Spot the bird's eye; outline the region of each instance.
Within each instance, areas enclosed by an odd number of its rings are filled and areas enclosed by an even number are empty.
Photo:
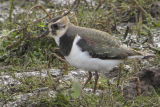
[[[58,25],[56,24],[52,24],[51,27],[53,29],[58,29]]]
[[[61,28],[65,28],[67,26],[63,24],[60,25]]]

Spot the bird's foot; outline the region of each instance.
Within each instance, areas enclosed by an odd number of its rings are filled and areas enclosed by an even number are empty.
[[[88,81],[89,83],[92,78],[92,74],[89,70],[88,74],[89,72],[89,75],[87,79],[84,84],[84,85],[82,89],[84,89],[88,83]]]
[[[99,77],[97,70],[96,72],[95,70],[95,81],[94,86],[93,93],[95,93],[97,89],[97,85]],[[88,74],[89,72],[89,75],[87,79],[84,84],[82,89],[84,89],[88,83],[89,82],[90,82],[92,78],[92,74],[89,70]]]

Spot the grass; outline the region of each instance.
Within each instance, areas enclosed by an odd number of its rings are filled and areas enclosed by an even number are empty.
[[[66,67],[65,63],[61,61],[55,56],[51,53],[55,53],[56,45],[54,40],[46,37],[40,39],[36,39],[42,32],[46,30],[46,26],[47,18],[43,20],[38,21],[45,13],[39,9],[29,10],[33,12],[32,14],[24,13],[13,15],[14,7],[18,5],[17,0],[11,0],[11,3],[9,15],[10,17],[3,23],[0,22],[0,29],[1,34],[6,36],[1,38],[0,43],[0,73],[4,73],[11,74],[14,78],[14,73],[19,72],[32,71],[51,68],[59,68],[65,71],[76,69],[70,66]],[[106,78],[102,76],[99,81],[98,88],[104,91],[99,95],[94,94],[85,92],[79,89],[81,83],[74,84],[74,82],[68,82],[73,88],[64,88],[66,84],[60,82],[55,78],[50,76],[45,78],[37,77],[32,77],[22,78],[18,79],[22,84],[15,86],[8,86],[7,89],[0,92],[0,101],[7,102],[15,100],[13,96],[20,94],[31,93],[35,90],[40,88],[47,87],[54,91],[58,92],[54,97],[47,94],[40,96],[33,96],[23,105],[33,104],[38,107],[48,106],[49,107],[111,107],[152,107],[156,107],[160,106],[159,99],[159,89],[156,89],[150,96],[146,96],[140,95],[131,100],[125,99],[122,91],[117,85],[117,79],[114,84],[110,83],[110,79],[106,79]],[[96,7],[88,7],[81,3],[75,14],[71,14],[70,18],[72,22],[80,26],[90,27],[105,31],[118,36],[122,36],[124,35],[117,31],[116,26],[121,23],[128,21],[134,21],[137,17],[138,21],[133,22],[136,23],[129,33],[135,33],[141,36],[150,36],[151,30],[155,28],[159,27],[159,21],[151,17],[149,11],[149,6],[153,0],[135,0],[129,2],[125,2],[121,0],[115,0],[113,1],[105,1],[106,5],[102,8],[95,10]],[[141,65],[136,61],[128,61],[126,63],[131,65],[133,69],[129,72],[122,67],[122,71],[121,77],[119,81],[119,85],[122,86],[130,80],[136,72],[138,72],[142,69],[143,65]],[[157,56],[154,61],[150,61],[153,66],[160,65],[160,54],[157,52]],[[36,4],[33,3],[27,2],[28,5],[23,9],[29,9]],[[53,13],[54,9],[50,8],[50,3],[45,5],[49,7]],[[93,84],[88,84],[88,88],[93,87]],[[58,6],[60,9],[65,7]],[[141,14],[139,18],[137,14]],[[139,2],[136,5],[135,1]],[[55,16],[56,14],[52,14],[50,15]],[[123,16],[127,14],[127,16]],[[143,8],[144,10],[140,9]]]

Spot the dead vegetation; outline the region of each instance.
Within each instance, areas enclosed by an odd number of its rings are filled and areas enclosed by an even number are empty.
[[[0,106],[3,105],[9,106],[16,104],[19,106],[30,106],[41,107],[45,106],[52,107],[115,107],[143,107],[156,107],[160,106],[159,95],[159,76],[160,68],[159,70],[160,62],[160,20],[160,2],[155,0],[91,0],[89,3],[88,0],[80,0],[74,9],[71,0],[64,5],[58,4],[53,0],[24,0],[20,1],[16,0],[1,0],[0,8],[2,12],[0,16],[0,83],[6,80],[10,81],[12,78],[21,82],[21,84],[0,84]],[[81,82],[77,85],[69,80],[62,80],[69,73],[68,71],[75,69],[68,65],[60,54],[53,39],[49,38],[43,36],[43,32],[47,30],[47,22],[51,19],[62,14],[71,9],[69,16],[72,22],[76,25],[94,28],[108,32],[120,39],[129,46],[138,50],[149,51],[156,54],[156,58],[145,61],[126,61],[125,66],[119,67],[122,69],[113,70],[110,74],[108,78],[102,76],[98,87],[100,91],[97,92],[98,95],[90,93],[86,91],[79,90],[81,86]],[[41,73],[41,69],[50,69],[52,68],[57,68],[62,70],[64,75],[56,76],[51,75],[48,71],[47,77],[42,78],[42,76],[37,77],[33,76],[24,78],[16,78],[15,73],[21,73],[38,71]],[[94,85],[91,83],[86,87],[90,88]],[[5,75],[8,75],[12,77],[2,77]],[[9,8],[5,10],[5,6]],[[77,79],[80,75],[78,73]],[[81,80],[82,84],[83,80]]]

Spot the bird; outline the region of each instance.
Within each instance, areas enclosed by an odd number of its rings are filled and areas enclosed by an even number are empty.
[[[77,68],[82,69],[86,71],[88,71],[89,75],[88,78],[84,84],[84,86],[91,80],[92,76],[92,72],[95,72],[95,83],[94,87],[93,92],[95,92],[97,88],[97,84],[99,77],[99,72],[107,72],[111,71],[114,67],[124,62],[125,59],[140,58],[144,58],[147,56],[153,56],[151,55],[143,55],[142,53],[130,48],[123,44],[120,40],[106,32],[98,30],[91,28],[77,26],[70,22],[68,16],[64,16],[59,19],[53,20],[51,20],[48,24],[48,30],[49,28],[48,35],[49,37],[54,38],[55,41],[60,50],[60,52],[64,57],[67,62],[71,65]]]

